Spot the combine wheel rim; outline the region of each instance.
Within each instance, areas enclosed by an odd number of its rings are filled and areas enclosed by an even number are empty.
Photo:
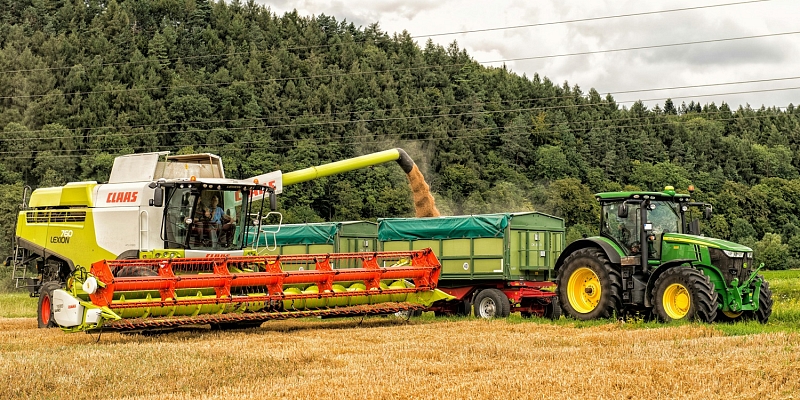
[[[41,317],[43,325],[49,325],[52,314],[52,306],[51,297],[49,294],[44,296],[42,300],[41,311]]]
[[[598,305],[601,298],[602,292],[600,280],[596,273],[591,268],[585,267],[580,267],[569,278],[567,286],[567,292],[570,303],[577,312],[582,313],[588,313],[594,310]]]
[[[691,296],[686,287],[679,283],[675,283],[668,286],[664,292],[663,299],[664,310],[670,318],[677,320],[684,318],[689,312],[691,305]]]

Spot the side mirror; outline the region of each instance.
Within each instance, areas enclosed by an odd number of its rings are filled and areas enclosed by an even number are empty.
[[[150,206],[158,207],[162,207],[163,206],[164,196],[164,192],[162,187],[157,185],[154,189],[154,194],[153,199],[150,200],[149,203]]]
[[[712,216],[712,207],[710,206],[706,206],[704,209],[703,215],[706,220],[710,220]]]
[[[627,218],[628,216],[628,209],[626,203],[623,202],[619,207],[617,211],[617,216],[620,218]]]
[[[277,196],[275,192],[274,191],[270,191],[269,197],[270,201],[270,205],[271,211],[276,211],[278,207],[277,204]]]

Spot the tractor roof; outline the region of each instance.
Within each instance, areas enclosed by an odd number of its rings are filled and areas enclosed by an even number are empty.
[[[682,202],[689,201],[690,195],[688,194],[677,194],[672,186],[667,186],[663,192],[639,191],[606,192],[594,194],[598,201],[607,201],[631,199],[636,199],[647,198],[656,200]]]

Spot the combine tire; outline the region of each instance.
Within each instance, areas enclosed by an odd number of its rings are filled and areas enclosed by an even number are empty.
[[[52,328],[57,327],[54,317],[53,300],[53,291],[62,287],[62,286],[59,282],[53,281],[44,283],[39,289],[38,316],[38,328]]]
[[[708,323],[714,321],[717,317],[718,296],[708,276],[703,275],[699,270],[689,267],[677,267],[665,271],[655,282],[652,300],[655,315],[662,321],[667,322],[682,320],[695,320]]]
[[[580,320],[589,320],[601,318],[611,318],[621,310],[621,275],[614,269],[604,253],[597,248],[585,248],[576,251],[568,256],[560,270],[557,278],[560,307],[567,315]]]
[[[753,311],[749,311],[745,313],[746,318],[758,321],[758,322],[763,324],[767,323],[770,316],[771,316],[773,303],[772,293],[768,283],[763,277],[759,275],[758,278],[760,278],[762,283],[759,295],[759,306],[757,310]]]
[[[476,295],[474,303],[474,313],[475,317],[487,319],[496,318],[504,318],[510,315],[510,303],[506,295],[501,291],[497,289],[486,289],[481,291]]]

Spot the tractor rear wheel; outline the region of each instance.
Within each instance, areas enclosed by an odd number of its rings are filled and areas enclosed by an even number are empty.
[[[38,315],[38,328],[53,328],[58,326],[55,321],[54,317],[53,298],[53,291],[62,287],[61,283],[56,281],[51,281],[43,284],[39,290]]]
[[[497,289],[484,289],[476,295],[474,303],[474,313],[475,317],[487,319],[496,318],[504,318],[509,316],[510,312],[510,303],[506,295],[501,291]]]
[[[717,317],[717,311],[718,295],[708,276],[702,274],[699,270],[689,267],[676,267],[668,270],[659,276],[654,285],[652,301],[654,305],[653,311],[660,320],[666,322],[682,320],[696,320],[709,323],[714,321]]]
[[[758,277],[762,283],[759,295],[759,306],[757,310],[753,311],[749,311],[745,313],[745,317],[749,319],[755,320],[763,324],[767,323],[770,316],[771,316],[773,303],[772,292],[767,281],[760,274]]]
[[[576,251],[568,256],[559,271],[557,281],[560,307],[567,315],[580,320],[588,320],[602,318],[610,318],[621,310],[621,276],[612,266],[605,254],[601,250],[594,248],[585,248]]]

